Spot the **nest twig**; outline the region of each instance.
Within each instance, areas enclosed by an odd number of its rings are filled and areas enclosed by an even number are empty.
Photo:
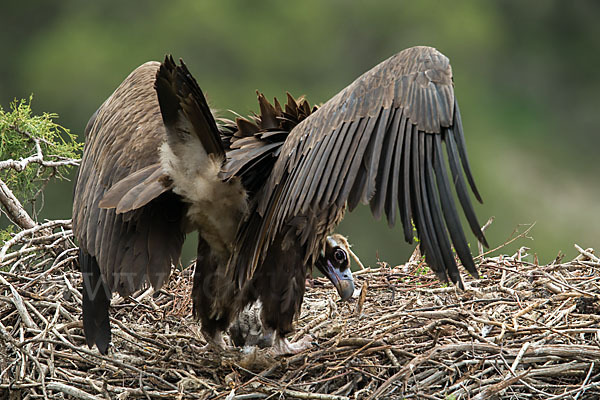
[[[366,398],[486,399],[496,396],[517,399],[579,399],[600,397],[600,289],[599,260],[590,249],[577,248],[580,254],[570,262],[555,261],[545,266],[529,262],[521,251],[514,255],[481,259],[481,279],[465,278],[466,291],[442,284],[417,261],[398,267],[365,268],[354,275],[363,292],[349,303],[335,303],[336,293],[326,284],[307,289],[302,311],[296,325],[298,338],[309,332],[315,337],[313,348],[293,356],[273,358],[268,349],[246,352],[236,349],[220,353],[204,350],[198,324],[190,315],[191,269],[175,270],[166,286],[156,293],[143,289],[128,299],[112,298],[113,347],[107,357],[85,347],[81,319],[81,277],[74,264],[76,254],[67,220],[17,237],[4,249],[0,275],[0,400],[16,393],[16,397],[93,399],[164,398],[266,399],[270,398],[331,399]]]

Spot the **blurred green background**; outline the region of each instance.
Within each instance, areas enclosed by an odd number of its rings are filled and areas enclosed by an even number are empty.
[[[0,16],[0,103],[6,110],[12,99],[26,98],[34,92],[33,111],[57,112],[60,124],[81,135],[90,115],[134,68],[148,60],[160,60],[167,52],[184,59],[216,110],[227,117],[229,108],[245,115],[257,109],[255,89],[263,91],[269,97],[284,97],[286,89],[296,96],[305,94],[311,103],[323,103],[369,68],[394,53],[416,44],[436,47],[450,58],[466,134],[471,164],[485,204],[475,207],[482,224],[493,214],[497,218],[487,234],[491,246],[501,245],[519,224],[537,221],[532,240],[522,240],[501,252],[508,253],[525,244],[545,263],[554,258],[559,250],[574,256],[573,242],[585,247],[600,247],[600,191],[598,154],[600,115],[600,23],[600,3],[594,0],[526,2],[517,0],[495,1],[324,1],[176,1],[68,0],[60,1],[32,0],[25,2],[4,2]],[[374,221],[365,206],[345,219],[338,231],[347,234],[364,263],[374,265],[378,257],[392,264],[404,263],[413,248],[404,243],[398,230],[389,230],[386,223]],[[71,181],[49,185],[42,214],[46,219],[71,217]],[[187,246],[185,260],[193,258],[194,246]]]

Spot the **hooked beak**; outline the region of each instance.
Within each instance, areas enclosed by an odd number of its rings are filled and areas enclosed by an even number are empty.
[[[354,292],[354,282],[350,268],[346,268],[343,272],[335,268],[329,260],[326,260],[324,264],[319,268],[324,275],[332,282],[343,302],[351,297]]]

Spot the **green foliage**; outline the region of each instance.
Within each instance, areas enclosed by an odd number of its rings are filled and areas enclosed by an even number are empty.
[[[413,235],[413,239],[414,243],[418,245],[420,243],[420,239],[419,239],[416,227],[413,220],[411,220],[412,230]]]
[[[4,244],[7,241],[11,239],[14,234],[14,225],[10,225],[4,229],[0,229],[0,245]],[[7,265],[3,267],[0,267],[0,271],[7,271],[11,268],[9,267],[11,266]]]
[[[36,140],[38,140],[44,160],[54,162],[69,159],[79,158],[83,144],[76,142],[76,136],[53,121],[59,116],[52,113],[44,113],[40,115],[33,115],[31,108],[32,96],[27,100],[13,101],[10,105],[10,111],[6,112],[0,106],[0,161],[13,160],[18,161],[37,155]],[[23,203],[30,202],[36,198],[45,184],[53,177],[62,178],[72,166],[64,165],[49,168],[39,163],[29,163],[21,172],[13,168],[7,168],[0,170],[0,177]]]
[[[430,272],[430,269],[428,265],[424,263],[421,263],[415,271],[415,273],[417,276],[421,276],[426,275]]]
[[[14,225],[10,225],[5,229],[0,230],[0,243],[4,243],[11,238],[14,233]]]

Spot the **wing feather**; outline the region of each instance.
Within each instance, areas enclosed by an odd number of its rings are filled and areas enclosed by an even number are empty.
[[[323,177],[325,168],[330,154],[334,147],[329,145],[331,141],[335,141],[337,137],[335,130],[332,135],[328,135],[324,140],[324,143],[313,153],[314,162],[304,162],[310,165],[310,169],[307,174],[303,174],[305,178],[302,187],[295,211],[297,213],[301,211],[306,211],[306,207],[309,206],[308,202],[314,199],[316,192],[317,184],[320,180],[319,178]]]
[[[391,161],[391,171],[387,184],[389,185],[387,190],[388,192],[385,202],[385,210],[389,226],[394,226],[396,220],[398,192],[401,183],[400,178],[402,176],[401,171],[401,158],[405,132],[400,121],[403,120],[401,109],[396,110],[397,117],[394,122],[391,128],[398,131],[395,138],[395,143],[393,143],[394,151]],[[382,180],[382,186],[387,182]],[[385,190],[382,188],[378,190]]]
[[[340,184],[335,202],[338,207],[344,207],[351,189],[356,179],[363,155],[371,135],[371,131],[375,124],[372,118],[363,118],[359,126],[357,134],[353,139],[350,149],[348,158],[345,167],[342,171],[342,176],[346,179],[336,179]]]
[[[347,131],[351,124],[345,123],[340,126],[334,132],[336,133],[333,141],[327,144],[330,149],[330,156],[321,160],[321,163],[327,164],[327,168],[324,168],[322,176],[314,178],[320,189],[316,191],[316,196],[313,202],[317,204],[321,207],[320,203],[321,203],[328,189],[323,190],[323,188],[327,188],[335,176],[337,176],[335,170],[336,166],[341,163],[341,158],[340,151],[348,137]],[[302,209],[307,209],[306,203]]]
[[[340,195],[344,200],[348,202],[349,209],[353,210],[359,202],[362,195],[363,188],[366,184],[368,172],[364,164],[366,160],[362,157],[365,155],[373,137],[373,132],[379,118],[365,118],[366,122],[360,141],[358,143],[358,148],[353,153],[352,159],[345,182]]]
[[[450,168],[458,197],[466,216],[468,222],[472,230],[479,240],[487,246],[487,243],[483,234],[480,230],[478,222],[470,199],[465,181],[459,165],[459,158],[456,141],[455,140],[454,130],[448,128],[448,134],[446,137],[446,146]]]
[[[441,255],[442,263],[438,265],[431,265],[436,270],[446,270],[452,282],[457,283],[462,289],[463,286],[458,269],[454,260],[450,243],[444,222],[442,218],[439,201],[439,194],[437,188],[434,184],[432,159],[433,154],[432,135],[419,135],[419,139],[422,159],[420,167],[424,177],[424,182],[423,187],[425,192],[424,199],[428,203],[432,222],[431,231],[435,233]]]
[[[455,123],[456,139],[457,146],[462,166],[470,186],[476,198],[480,202],[482,202],[481,197],[475,184],[470,167],[466,151],[466,147],[462,125],[460,113],[457,102],[455,102],[454,107],[455,107],[456,117]]]
[[[412,188],[410,179],[411,161],[411,147],[413,132],[417,134],[415,126],[409,123],[407,118],[403,119],[400,131],[404,131],[404,150],[402,154],[402,183],[398,196],[398,202],[400,210],[401,220],[403,226],[405,242],[413,243],[413,231],[411,221],[413,214],[413,206],[411,202],[411,196]]]
[[[229,168],[228,173],[232,176],[242,176],[246,170],[251,169],[264,160],[265,157],[271,156],[271,152],[276,148],[280,146],[280,143],[272,143],[270,144],[257,144],[257,147],[246,147],[234,150],[231,151],[228,155],[232,161],[229,162],[228,167]]]
[[[453,200],[447,173],[444,163],[444,159],[442,153],[442,143],[440,134],[433,137],[434,143],[434,161],[433,163],[441,200],[441,205],[448,229],[458,255],[466,269],[474,276],[478,277],[478,274],[468,248],[466,238],[460,222],[460,219]]]
[[[98,205],[102,208],[117,208],[122,199],[126,197],[130,191],[134,190],[140,193],[149,185],[155,181],[158,181],[163,174],[159,163],[156,163],[143,168],[129,175],[112,186],[104,195]],[[137,194],[134,198],[128,201],[127,211],[133,210],[133,204],[137,198]],[[167,186],[163,186],[164,190],[154,197],[156,197],[170,188]]]
[[[120,235],[120,231],[123,226],[122,215],[117,215],[107,210],[100,211],[108,218],[103,224],[98,225],[103,228],[102,230],[102,237],[100,245],[95,247],[97,250],[96,256],[97,260],[115,260],[116,251],[118,247]],[[108,288],[113,289],[113,278],[114,274],[108,274],[104,278]]]
[[[179,215],[185,207],[181,200],[169,191],[169,181],[162,181],[163,173],[159,166],[159,148],[166,136],[154,84],[160,64],[156,62],[149,62],[134,70],[96,112],[86,127],[86,144],[74,191],[73,220],[74,232],[81,248],[97,261],[102,277],[108,288],[127,294],[134,290],[153,274],[168,275],[176,252],[169,249],[181,247],[183,240],[181,220],[170,226],[170,231],[153,228],[157,224],[164,228],[160,218],[151,218],[157,210],[162,213],[167,209],[175,209]],[[151,258],[148,250],[144,251],[143,247],[149,248],[150,234],[152,229],[156,232],[153,244],[153,262],[146,262]],[[121,203],[120,215],[115,210]],[[101,204],[111,209],[101,208]]]
[[[380,164],[380,159],[382,151],[384,139],[388,136],[389,127],[388,126],[391,110],[392,109],[383,109],[380,114],[375,132],[372,135],[369,147],[366,152],[365,162],[363,163],[363,167],[366,167],[368,172],[368,176],[365,188],[362,193],[361,200],[362,204],[368,204],[375,193],[376,183],[376,178],[379,171],[378,165]]]
[[[341,183],[340,177],[342,173],[349,149],[352,142],[355,137],[356,132],[363,119],[357,119],[357,120],[344,124],[349,127],[343,132],[343,143],[337,154],[336,161],[331,176],[327,183],[322,200],[322,207],[327,207],[332,200],[332,196],[337,192]]]
[[[293,193],[290,199],[293,199],[295,203],[295,207],[293,213],[297,213],[300,211],[304,198],[312,198],[308,192],[311,179],[319,163],[314,161],[321,157],[325,148],[324,146],[319,146],[319,147],[309,152],[303,152],[304,156],[299,164],[299,168],[293,173],[297,174],[299,179],[297,180],[296,189]]]
[[[412,135],[411,144],[411,182],[413,199],[413,203],[416,211],[413,216],[419,237],[426,256],[428,258],[427,262],[432,265],[436,273],[441,274],[443,280],[447,280],[446,272],[443,269],[439,271],[436,266],[442,265],[442,256],[440,246],[433,230],[433,223],[429,209],[429,203],[427,199],[426,191],[424,181],[424,172],[422,166],[423,158],[419,144],[420,135]]]
[[[379,164],[375,180],[375,197],[371,203],[371,211],[376,219],[380,219],[385,205],[388,199],[387,192],[388,184],[394,181],[394,177],[390,182],[390,173],[392,170],[392,163],[394,159],[396,148],[396,139],[398,135],[398,126],[402,113],[402,109],[394,109],[389,119],[389,125],[382,144],[382,148],[384,152],[383,157],[380,157]],[[395,218],[395,213],[396,207],[394,206],[392,210],[394,214],[391,218]],[[388,220],[391,219],[388,213]]]
[[[452,250],[452,245],[469,272],[477,275],[454,203],[443,158],[441,142],[446,142],[446,150],[456,192],[471,229],[479,240],[485,241],[472,207],[463,174],[479,200],[467,158],[459,111],[454,95],[451,69],[448,59],[436,50],[428,47],[414,47],[401,52],[368,71],[296,126],[290,133],[273,168],[271,175],[259,197],[253,220],[260,221],[260,227],[239,235],[231,264],[240,284],[252,276],[257,265],[265,257],[273,240],[291,226],[295,227],[297,237],[305,247],[305,260],[314,260],[321,248],[324,238],[340,221],[346,207],[351,210],[359,203],[369,203],[375,217],[380,217],[384,210],[390,225],[394,225],[398,207],[406,241],[412,242],[414,224],[427,261],[443,281],[449,279],[461,285],[460,277]]]

